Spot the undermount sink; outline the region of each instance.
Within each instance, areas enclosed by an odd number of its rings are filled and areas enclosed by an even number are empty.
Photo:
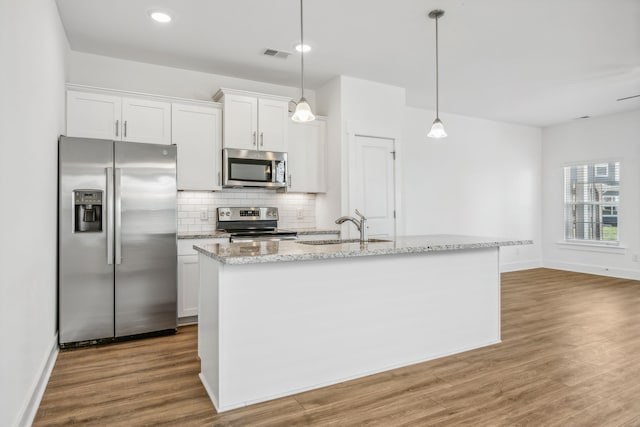
[[[300,241],[295,242],[297,243],[311,245],[328,245],[348,243],[358,243],[361,241],[358,239],[331,239],[329,240],[322,240]],[[390,240],[378,239],[373,238],[364,243],[375,243],[390,242]]]

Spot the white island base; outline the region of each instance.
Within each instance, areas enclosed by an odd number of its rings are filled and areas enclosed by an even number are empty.
[[[499,247],[463,250],[340,258],[287,262],[273,262],[246,264],[229,264],[200,253],[200,293],[198,349],[201,360],[201,380],[219,412],[308,390],[500,342],[500,281],[498,259]]]

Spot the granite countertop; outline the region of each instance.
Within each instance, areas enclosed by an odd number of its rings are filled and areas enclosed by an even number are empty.
[[[233,265],[311,260],[411,253],[417,253],[473,249],[532,244],[533,240],[522,240],[491,237],[485,237],[454,235],[426,235],[422,236],[414,236],[398,237],[391,241],[383,242],[372,242],[362,245],[358,242],[323,245],[307,244],[294,241],[234,243],[193,245],[195,250],[220,262]]]
[[[222,238],[229,238],[230,234],[227,232],[215,230],[213,231],[191,232],[178,232],[176,236],[178,240],[179,239],[201,239]]]
[[[280,231],[294,231],[298,233],[298,235],[310,235],[331,234],[340,234],[340,229],[327,229],[305,228],[300,228],[298,229],[294,228],[289,229],[284,230],[280,229]]]
[[[177,233],[177,239],[196,239],[219,238],[228,238],[231,233],[217,230],[212,231],[200,232],[181,232]],[[323,229],[309,228],[295,229],[278,229],[278,231],[294,231],[298,233],[298,235],[311,235],[334,234],[340,234],[340,229]]]

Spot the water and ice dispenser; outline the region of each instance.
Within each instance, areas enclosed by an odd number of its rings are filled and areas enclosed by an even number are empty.
[[[101,232],[103,229],[102,223],[103,203],[103,191],[99,190],[73,190],[74,216],[73,232]]]

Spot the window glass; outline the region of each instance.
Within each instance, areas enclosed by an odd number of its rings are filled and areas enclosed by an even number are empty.
[[[565,227],[565,240],[598,241],[602,242],[615,243],[619,241],[618,229],[619,223],[618,213],[620,194],[620,162],[608,162],[568,166],[564,168]]]

